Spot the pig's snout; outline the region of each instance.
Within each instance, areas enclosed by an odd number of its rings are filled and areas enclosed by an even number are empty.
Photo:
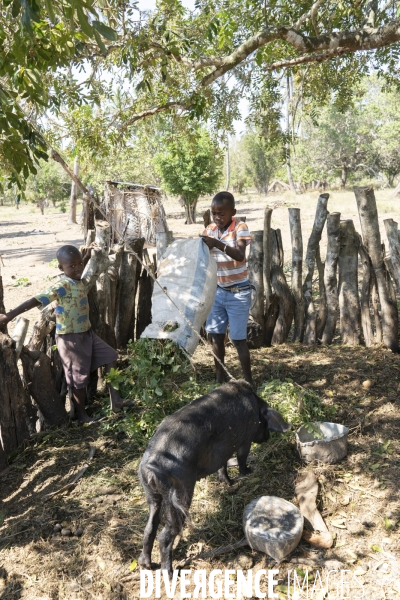
[[[275,431],[281,433],[285,433],[291,429],[291,424],[287,423],[279,412],[269,407],[263,407],[263,415],[267,423],[268,430]]]

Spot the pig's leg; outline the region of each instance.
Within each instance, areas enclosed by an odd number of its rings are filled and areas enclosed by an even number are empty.
[[[218,470],[218,479],[221,483],[225,483],[229,485],[231,485],[231,480],[228,475],[227,468],[227,464],[226,464]]]
[[[138,560],[140,566],[147,569],[151,569],[151,554],[160,520],[160,515],[162,500],[162,495],[158,495],[148,500],[150,515],[144,531],[143,549]]]
[[[247,466],[247,460],[249,452],[250,452],[251,442],[241,447],[237,450],[237,457],[239,469],[239,471],[241,475],[245,475],[250,473],[253,471],[248,467]]]
[[[161,559],[161,570],[166,569],[171,577],[173,572],[172,565],[172,552],[174,540],[181,530],[185,521],[185,516],[189,509],[193,495],[195,483],[185,486],[184,494],[179,494],[176,498],[175,504],[169,497],[169,503],[166,508],[165,519],[165,525],[158,537]],[[179,503],[180,509],[176,506]]]

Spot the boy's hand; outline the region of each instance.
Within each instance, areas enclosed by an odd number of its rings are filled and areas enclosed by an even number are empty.
[[[83,260],[85,263],[86,264],[90,258],[92,253],[92,251],[93,249],[98,247],[97,243],[93,242],[92,242],[88,248],[86,250]]]
[[[9,317],[8,319],[7,315],[1,314],[0,317],[0,329],[6,326],[9,322]]]
[[[207,245],[209,249],[216,248],[218,248],[221,244],[222,243],[218,240],[216,238],[202,235],[201,238],[206,245]]]

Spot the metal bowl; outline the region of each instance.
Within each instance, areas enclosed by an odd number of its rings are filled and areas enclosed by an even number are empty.
[[[330,464],[336,463],[346,457],[347,453],[348,437],[349,429],[343,425],[335,423],[325,422],[315,422],[307,425],[303,425],[296,431],[296,438],[297,448],[301,458],[306,462],[318,461]],[[313,428],[310,430],[310,424]]]
[[[243,522],[243,528],[247,541],[251,548],[266,553],[279,563],[296,548],[302,536],[304,520],[298,508],[293,504],[281,498],[273,496],[263,496],[251,501],[244,509]]]

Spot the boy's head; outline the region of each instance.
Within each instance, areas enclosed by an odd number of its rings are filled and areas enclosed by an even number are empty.
[[[213,220],[219,229],[222,230],[231,224],[233,216],[236,214],[235,203],[234,197],[231,193],[226,191],[222,191],[215,195],[212,201],[211,206],[211,212]]]
[[[76,280],[80,280],[84,269],[84,265],[82,257],[80,251],[75,247],[71,245],[65,245],[60,248],[57,252],[56,256],[59,264],[58,265],[59,269],[65,273],[69,277]]]

